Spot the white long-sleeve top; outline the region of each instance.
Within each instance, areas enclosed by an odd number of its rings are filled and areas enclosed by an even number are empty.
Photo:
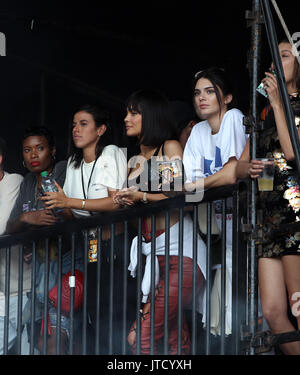
[[[0,182],[0,236],[5,232],[6,228],[7,221],[9,217],[18,195],[21,183],[23,179],[23,176],[16,174],[10,174],[4,171],[4,176]]]

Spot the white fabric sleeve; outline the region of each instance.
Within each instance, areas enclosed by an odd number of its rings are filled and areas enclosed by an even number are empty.
[[[105,147],[103,151],[102,157],[99,161],[101,169],[103,174],[101,177],[101,183],[109,188],[116,189],[121,189],[126,186],[127,172],[127,162],[124,154],[121,149],[114,145],[110,145]]]
[[[222,165],[224,166],[232,156],[237,158],[235,159],[239,159],[242,153],[246,143],[248,137],[245,131],[245,127],[243,124],[243,118],[244,116],[242,112],[236,109],[232,109],[226,113],[223,119],[221,140],[218,146],[219,146],[222,151],[221,152]]]
[[[23,176],[16,174],[10,174],[5,176],[5,188],[1,190],[4,196],[0,197],[0,236],[5,232],[7,222],[16,200],[19,193],[20,185],[23,179]]]

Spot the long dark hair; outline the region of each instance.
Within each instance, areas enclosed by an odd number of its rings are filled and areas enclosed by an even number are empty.
[[[298,93],[300,93],[300,66],[298,61],[295,55],[294,60],[294,78],[296,86]],[[290,44],[289,40],[286,37],[279,42],[279,44],[284,43]]]
[[[142,127],[140,141],[139,143],[145,146],[150,146],[157,147],[163,144],[166,140],[173,139],[177,139],[175,127],[173,121],[169,101],[161,92],[151,89],[141,89],[130,95],[126,102],[126,108],[130,111],[134,111],[142,115]]]
[[[108,145],[112,143],[112,134],[110,122],[110,115],[108,111],[93,105],[88,105],[81,106],[74,111],[70,121],[69,134],[68,153],[68,157],[71,157],[71,162],[74,162],[74,167],[77,168],[79,167],[83,158],[83,153],[82,149],[77,148],[74,143],[72,134],[73,124],[73,120],[76,113],[80,112],[84,112],[88,113],[93,117],[96,127],[100,127],[102,125],[106,125],[106,130],[99,139],[96,145],[95,153],[97,158],[101,155],[104,148]]]
[[[212,84],[214,88],[221,113],[221,98],[219,90],[220,89],[224,97],[230,94],[232,95],[232,101],[227,104],[227,109],[231,109],[236,107],[236,103],[234,95],[234,89],[231,81],[229,76],[223,68],[214,67],[210,67],[197,73],[194,78],[192,86],[193,92],[193,96],[194,94],[195,86],[199,79],[204,78],[208,79]]]

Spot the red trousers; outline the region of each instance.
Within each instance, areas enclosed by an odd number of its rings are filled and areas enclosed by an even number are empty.
[[[168,336],[169,354],[174,355],[178,353],[178,256],[169,256],[169,295]],[[157,345],[164,335],[164,306],[165,284],[165,256],[158,256],[160,281],[157,287],[155,299],[154,345],[154,354],[158,354],[157,349]],[[183,257],[183,271],[182,294],[182,309],[188,306],[191,301],[192,297],[193,265],[193,260],[187,257]],[[145,355],[150,354],[150,334],[151,324],[150,307],[149,312],[141,318],[141,348],[140,353]],[[183,312],[182,336],[181,345],[181,354],[190,354],[190,336],[185,316]],[[197,267],[197,291],[199,291],[204,282],[204,278],[198,266]],[[131,347],[133,354],[136,354],[136,339]]]

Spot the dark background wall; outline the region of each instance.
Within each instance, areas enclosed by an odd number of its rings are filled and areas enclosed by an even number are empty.
[[[27,172],[22,168],[21,139],[25,127],[34,124],[44,124],[53,129],[57,140],[58,158],[65,158],[66,152],[68,122],[73,108],[82,103],[97,103],[108,107],[113,114],[116,143],[122,144],[124,109],[124,99],[136,89],[150,87],[162,90],[172,100],[182,100],[191,102],[191,82],[195,72],[211,65],[224,67],[233,75],[240,107],[246,113],[249,105],[249,73],[247,69],[247,56],[250,46],[251,29],[246,26],[245,11],[252,9],[252,1],[200,1],[176,2],[158,1],[133,3],[129,2],[98,2],[98,6],[90,5],[88,1],[72,3],[50,1],[0,2],[0,31],[6,34],[7,56],[0,59],[0,114],[0,135],[8,141],[9,149],[7,170],[22,173]],[[277,0],[278,5],[291,32],[297,31],[297,14],[295,10],[296,1]],[[270,56],[266,37],[263,31],[262,66],[264,70],[270,64]],[[277,23],[279,40],[283,34]]]

